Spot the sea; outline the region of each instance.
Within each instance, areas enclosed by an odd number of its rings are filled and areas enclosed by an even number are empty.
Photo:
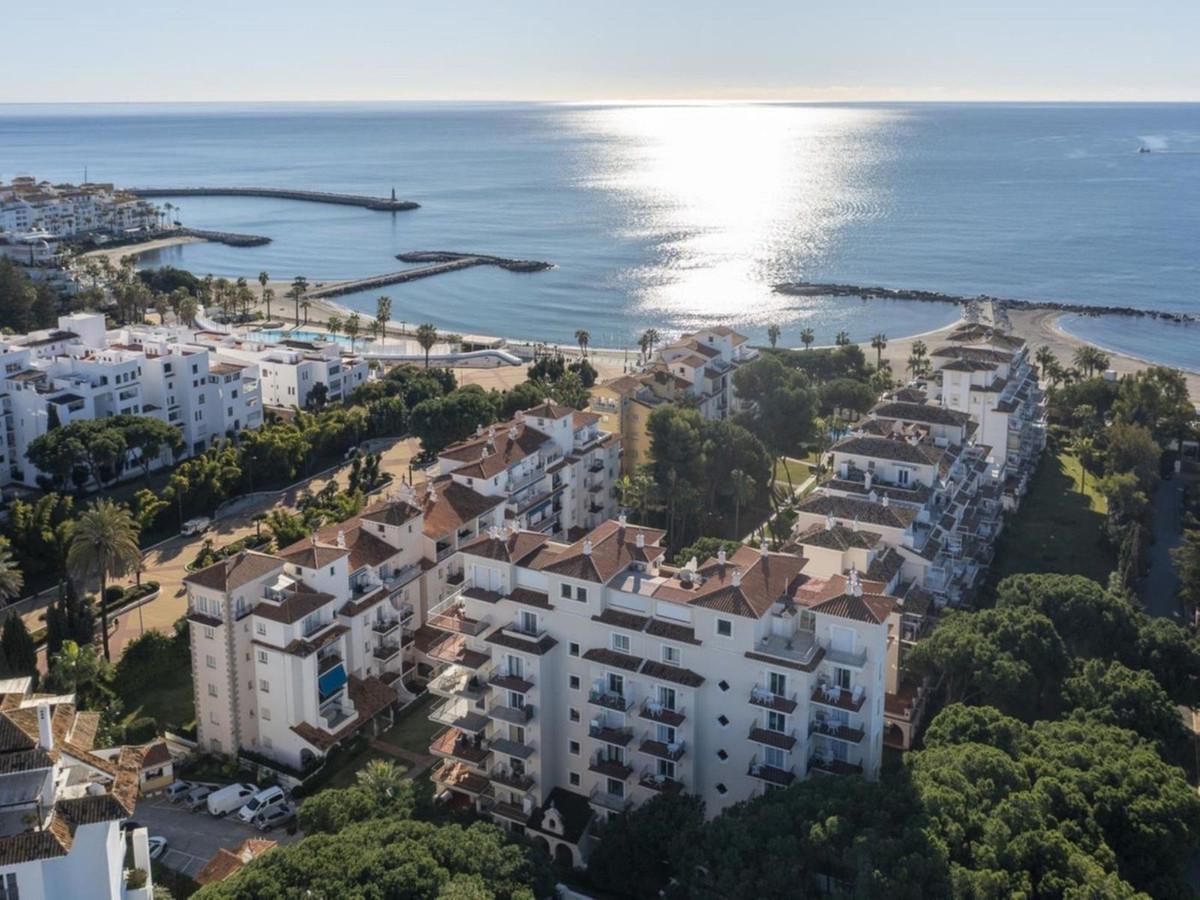
[[[373,314],[377,295],[388,294],[396,321],[435,323],[441,330],[569,343],[582,328],[594,347],[631,347],[648,326],[668,335],[721,322],[764,342],[771,322],[782,327],[781,344],[797,347],[803,329],[812,328],[819,345],[845,330],[854,339],[918,334],[953,322],[959,309],[936,303],[786,296],[772,290],[781,281],[807,280],[1200,313],[1200,104],[813,104],[704,102],[660,104],[334,104],[0,105],[0,179],[24,173],[55,181],[101,181],[139,187],[252,186],[312,189],[400,197],[421,203],[418,210],[394,213],[275,199],[179,197],[175,216],[187,226],[266,235],[272,243],[252,249],[193,243],[146,256],[144,265],[175,265],[203,274],[329,281],[404,269],[395,254],[418,250],[462,251],[550,261],[555,268],[530,275],[480,267],[338,298],[339,304]],[[1108,349],[1200,370],[1200,328],[1146,319],[1070,315],[1062,327]]]

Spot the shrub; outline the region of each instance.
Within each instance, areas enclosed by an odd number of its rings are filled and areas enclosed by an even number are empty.
[[[126,742],[132,744],[139,744],[146,743],[154,739],[159,733],[157,720],[149,715],[135,719],[126,726]]]

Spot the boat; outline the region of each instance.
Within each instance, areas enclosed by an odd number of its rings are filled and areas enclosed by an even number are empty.
[[[1145,146],[1141,146],[1138,151],[1139,154],[1148,154],[1152,152],[1151,148]]]

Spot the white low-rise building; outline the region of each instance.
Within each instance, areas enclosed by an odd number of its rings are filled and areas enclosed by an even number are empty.
[[[366,359],[347,351],[338,344],[330,342],[315,342],[286,339],[271,343],[238,338],[229,335],[201,332],[196,335],[221,363],[255,366],[261,381],[260,394],[265,406],[287,409],[308,407],[312,390],[319,385],[323,386],[327,402],[338,402],[348,398],[355,388],[365,383],[369,376],[369,365]]]
[[[0,181],[0,232],[18,236],[33,232],[46,233],[57,239],[93,234],[119,236],[134,232],[154,230],[160,226],[160,212],[154,205],[108,183],[54,184],[27,176],[17,176],[6,184]]]

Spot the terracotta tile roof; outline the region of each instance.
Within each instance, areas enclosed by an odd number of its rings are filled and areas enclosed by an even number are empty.
[[[831,447],[831,452],[850,454],[880,459],[884,459],[918,465],[938,465],[946,451],[930,443],[921,442],[914,444],[906,440],[874,435],[848,436]]]
[[[495,560],[519,564],[549,541],[548,536],[536,532],[514,531],[503,537],[499,535],[484,534],[460,548],[463,554]]]
[[[649,617],[626,612],[610,607],[605,609],[598,615],[592,616],[592,620],[604,624],[635,631],[641,632],[649,621]]]
[[[405,524],[421,514],[421,510],[401,500],[388,500],[367,507],[359,516],[363,520],[393,526],[399,526]]]
[[[286,624],[294,624],[335,599],[332,595],[316,591],[301,583],[297,583],[294,588],[286,593],[282,601],[262,599],[254,607],[253,614],[269,620]]]
[[[365,566],[377,567],[402,551],[392,546],[363,527],[360,518],[356,517],[341,523],[328,526],[317,532],[319,542],[336,545],[339,532],[342,537],[349,555],[349,571],[352,573]]]
[[[27,750],[21,750],[0,754],[0,775],[4,775],[50,768],[54,765],[54,758],[46,751],[39,747]]]
[[[818,492],[810,495],[799,503],[796,508],[800,512],[823,516],[831,515],[838,519],[861,522],[862,524],[905,529],[915,520],[919,512],[916,508],[894,504],[886,506],[866,499],[828,495]]]
[[[641,667],[640,674],[656,679],[670,682],[693,688],[701,686],[705,680],[703,676],[691,670],[650,660],[646,660]]]
[[[143,769],[155,768],[172,761],[172,757],[166,742],[160,740],[141,747],[142,753],[141,765]]]
[[[866,579],[887,585],[899,573],[902,568],[904,560],[900,553],[891,547],[886,547],[883,552],[875,556],[871,561],[865,574]]]
[[[878,404],[870,411],[873,415],[879,417],[960,427],[965,426],[973,420],[969,414],[948,408],[921,402],[906,402],[897,400]]]
[[[572,425],[573,429],[578,429],[598,423],[602,418],[599,414],[588,411],[575,411],[572,416]]]
[[[790,594],[807,560],[790,554],[764,553],[747,546],[741,546],[723,565],[716,559],[710,559],[698,568],[696,582],[691,588],[675,577],[655,591],[655,598],[695,605],[727,613],[759,619],[768,612],[773,604],[786,594]],[[740,584],[735,584],[735,572],[740,572]]]
[[[650,620],[645,629],[645,633],[669,640],[698,645],[702,642],[695,637],[695,630],[692,626],[655,618]]]
[[[633,672],[637,672],[644,661],[642,658],[623,653],[605,648],[592,648],[583,653],[583,658],[589,661],[612,667],[621,668]]]
[[[487,497],[446,477],[433,482],[434,498],[430,498],[430,487],[428,483],[419,499],[425,516],[423,530],[425,535],[435,540],[453,532],[474,521],[484,514],[505,502],[505,498],[501,496]]]
[[[664,531],[636,526],[621,526],[616,520],[607,520],[539,567],[548,572],[581,580],[606,583],[633,562],[659,555],[646,548],[636,548],[636,540],[639,533],[643,535],[645,544],[661,553],[663,549],[656,546],[665,535]],[[590,553],[585,553],[585,545],[590,541]]]
[[[216,591],[227,592],[266,575],[282,567],[281,559],[269,555],[248,550],[243,551],[184,577],[184,583],[193,583]]]
[[[310,537],[299,541],[279,552],[279,557],[287,563],[309,569],[320,569],[349,554],[349,550],[328,544],[314,543]]]
[[[870,549],[878,544],[882,536],[874,532],[855,530],[836,522],[831,529],[820,523],[811,526],[795,538],[795,543],[805,545],[837,550],[858,549]]]
[[[552,419],[561,419],[576,412],[573,408],[546,400],[546,401],[534,407],[523,411],[523,416],[528,417]]]
[[[454,472],[467,477],[490,478],[529,456],[537,453],[539,449],[550,441],[549,436],[524,423],[513,420],[506,423],[498,423],[483,433],[443,449],[438,455],[439,459],[449,460],[463,464]]]
[[[209,860],[195,877],[197,884],[204,885],[222,881],[239,871],[246,865],[277,845],[273,840],[251,838],[244,841],[234,850],[222,848]]]

